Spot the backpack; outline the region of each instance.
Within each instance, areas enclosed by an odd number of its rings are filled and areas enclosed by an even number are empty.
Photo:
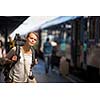
[[[47,54],[51,54],[52,52],[52,46],[50,42],[45,42],[44,45],[44,53]]]
[[[9,78],[9,73],[11,69],[17,62],[20,58],[20,46],[16,46],[16,54],[18,58],[17,61],[6,65],[3,66],[5,66],[4,69],[3,73],[5,77],[4,81],[5,80],[6,83]],[[35,60],[36,56],[35,50],[32,46],[31,48],[32,52],[32,59],[31,70],[32,68],[35,64]]]
[[[5,49],[3,48],[2,47],[1,53],[0,62],[2,62],[3,54],[3,53]],[[1,64],[0,64],[0,71],[1,73],[3,69],[3,65]]]

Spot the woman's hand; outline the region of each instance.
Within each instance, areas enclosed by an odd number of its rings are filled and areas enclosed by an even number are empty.
[[[35,64],[38,64],[38,59],[35,59]]]
[[[12,58],[12,61],[17,61],[17,56],[15,54]]]

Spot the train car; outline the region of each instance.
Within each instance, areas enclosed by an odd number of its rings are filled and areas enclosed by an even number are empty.
[[[100,72],[99,61],[100,63],[99,58],[99,53],[98,53],[100,46],[97,44],[99,44],[100,36],[100,17],[98,16],[84,16],[79,19],[77,19],[73,20],[72,25],[73,26],[72,31],[73,34],[72,35],[73,40],[71,41],[74,41],[72,44],[73,45],[74,42],[75,42],[75,43],[72,49],[73,57],[74,67],[78,68],[85,71],[85,73],[83,73],[83,77],[84,75],[86,79],[87,77],[87,81],[92,82],[99,82],[100,80]],[[92,63],[90,65],[90,59]],[[92,59],[96,59],[96,60],[92,60]],[[96,61],[96,63],[94,62]],[[98,62],[98,66],[97,64]]]
[[[49,22],[42,27],[42,31],[46,30],[47,34],[47,36],[50,35],[54,36],[54,38],[57,42],[58,44],[59,42],[60,44],[61,40],[66,40],[67,35],[70,34],[71,38],[71,58],[72,62],[71,60],[72,65],[69,70],[72,72],[72,70],[74,70],[78,73],[80,73],[81,72],[83,76],[81,77],[87,78],[85,79],[89,80],[88,76],[90,77],[91,72],[88,66],[87,67],[88,53],[89,55],[92,49],[90,48],[95,47],[96,47],[96,44],[98,44],[100,40],[99,41],[100,37],[100,17],[98,16],[63,16],[59,17],[60,18],[54,20],[49,23]],[[99,74],[97,71],[98,75],[99,77]],[[96,69],[99,70],[99,69],[100,68]],[[98,76],[96,75],[95,75],[93,76]]]

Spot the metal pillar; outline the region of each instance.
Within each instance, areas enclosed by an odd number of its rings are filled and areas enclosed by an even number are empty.
[[[83,41],[84,37],[83,39],[84,35],[84,18],[82,16],[81,21],[81,28],[80,26],[81,30],[80,34],[81,32],[80,36],[80,40],[83,45]]]
[[[42,29],[38,30],[39,39],[39,43],[38,48],[40,51],[42,41],[41,38],[41,33],[42,35],[41,30]]]
[[[77,67],[77,40],[76,37],[77,39],[76,35],[77,37],[76,32],[76,28],[77,24],[76,26],[76,21],[72,21],[72,34],[71,35],[72,39],[71,46],[72,58],[74,66],[75,67]]]
[[[99,19],[100,18],[96,17],[95,22],[95,43],[97,44],[99,41]]]
[[[7,43],[8,33],[7,25],[5,28],[5,49],[7,47]]]

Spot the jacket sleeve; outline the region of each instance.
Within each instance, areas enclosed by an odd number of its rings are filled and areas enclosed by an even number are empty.
[[[14,56],[15,55],[16,47],[14,47],[7,53],[6,58],[11,59],[13,55]]]

